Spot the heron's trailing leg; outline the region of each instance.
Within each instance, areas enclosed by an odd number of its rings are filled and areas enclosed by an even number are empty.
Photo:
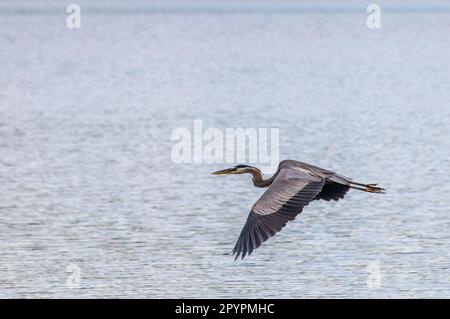
[[[367,192],[376,193],[380,193],[384,194],[385,193],[385,189],[378,187],[377,188],[377,184],[365,184],[354,182],[350,182],[350,183],[349,187],[355,189],[356,189]],[[359,186],[354,186],[357,185]],[[363,187],[358,187],[361,186]]]

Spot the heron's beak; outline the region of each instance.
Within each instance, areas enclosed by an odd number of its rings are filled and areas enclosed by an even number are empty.
[[[211,173],[214,175],[218,175],[233,174],[232,172],[234,171],[234,168],[231,168],[227,169],[218,171]]]

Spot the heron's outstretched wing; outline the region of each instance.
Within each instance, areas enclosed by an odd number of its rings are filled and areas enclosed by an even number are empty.
[[[287,222],[293,220],[302,210],[311,201],[319,194],[323,187],[324,183],[324,179],[310,175],[294,167],[281,168],[279,173],[271,185],[267,190],[254,205],[250,213],[233,250],[236,259],[241,255],[243,259],[246,254],[251,254],[254,249],[258,248],[261,244],[281,230],[285,226]]]

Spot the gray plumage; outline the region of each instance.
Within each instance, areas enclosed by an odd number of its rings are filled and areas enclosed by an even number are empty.
[[[374,193],[384,193],[384,189],[378,187],[374,184],[363,184],[354,182],[349,178],[329,170],[294,160],[285,160],[280,163],[276,172],[270,179],[264,179],[259,169],[246,165],[238,165],[232,168],[212,173],[216,175],[250,173],[253,177],[253,182],[256,187],[269,187],[256,202],[250,212],[233,251],[236,259],[240,256],[243,258],[250,254],[264,242],[278,232],[290,221],[294,219],[311,201],[320,199],[328,201],[342,199],[351,188]]]

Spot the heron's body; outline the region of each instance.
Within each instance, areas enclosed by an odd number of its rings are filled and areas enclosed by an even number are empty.
[[[249,255],[265,241],[283,228],[287,222],[293,220],[311,201],[320,199],[328,201],[343,199],[350,188],[373,193],[383,193],[383,189],[378,187],[374,184],[365,184],[353,182],[350,178],[316,166],[293,160],[281,161],[278,168],[272,177],[265,179],[259,169],[245,165],[239,165],[232,168],[212,173],[217,175],[228,174],[241,174],[248,173],[252,175],[253,184],[257,187],[269,187],[253,206],[233,251],[237,257]]]

